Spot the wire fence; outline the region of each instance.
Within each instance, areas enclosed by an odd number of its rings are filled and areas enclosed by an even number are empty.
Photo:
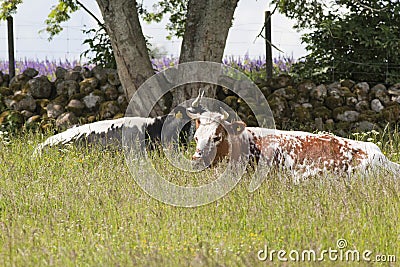
[[[48,41],[48,34],[42,31],[47,27],[43,24],[19,24],[15,21],[14,31],[15,45],[15,55],[16,59],[22,59],[26,58],[33,59],[64,59],[73,60],[80,59],[82,52],[89,48],[81,43],[89,37],[81,31],[86,27],[81,25],[64,25],[61,34],[54,37],[52,41]],[[247,23],[233,26],[228,37],[225,55],[243,57],[245,54],[251,57],[257,57],[265,54],[265,41],[261,38],[256,38],[263,25],[259,23]],[[276,27],[273,31],[274,43],[282,52],[275,50],[273,55],[276,57],[289,55],[295,57],[300,57],[305,53],[304,46],[300,45],[299,34],[292,30],[288,31],[281,27]],[[145,25],[143,25],[145,35],[149,37],[149,41],[162,52],[167,55],[177,57],[180,51],[181,41],[175,37],[168,41],[165,37],[167,34],[165,28],[161,26]],[[7,27],[4,22],[0,22],[0,59],[7,59]]]
[[[331,48],[333,59],[324,64],[327,66],[326,73],[330,81],[334,81],[346,77],[356,80],[361,80],[372,83],[376,82],[395,83],[400,82],[400,61],[397,54],[393,55],[390,53],[389,49],[378,48],[370,49],[357,49],[357,53],[352,54],[350,49],[342,49],[333,47]],[[363,56],[365,55],[370,55],[367,57]]]
[[[15,48],[15,59],[21,61],[28,59],[50,61],[69,64],[73,62],[87,62],[88,58],[81,58],[81,53],[89,48],[82,42],[89,37],[82,33],[83,25],[65,25],[63,32],[52,40],[48,41],[48,34],[39,32],[45,28],[45,24],[18,24],[14,26]],[[376,60],[366,61],[355,58],[350,60],[343,55],[347,51],[332,48],[335,52],[335,59],[330,62],[325,74],[332,82],[347,76],[355,79],[373,82],[400,82],[400,67],[398,58],[381,49],[375,50],[371,49],[365,50],[365,53],[380,55],[385,52],[385,57],[379,56]],[[244,23],[233,26],[228,37],[225,53],[227,57],[235,58],[240,61],[246,58],[258,59],[265,57],[265,41],[261,38],[255,38],[263,26],[258,23]],[[292,30],[288,31],[285,27],[278,25],[273,25],[272,32],[272,43],[284,52],[273,50],[273,58],[285,58],[298,59],[306,54],[304,46],[300,44],[300,34]],[[145,35],[154,36],[150,40],[165,56],[175,58],[179,55],[181,41],[175,38],[168,41],[165,37],[166,33],[164,28],[160,26],[145,25]],[[0,62],[8,59],[6,23],[0,23]],[[338,70],[342,64],[350,71],[344,72]]]
[[[15,57],[17,59],[23,59],[27,58],[32,59],[50,59],[54,60],[63,59],[67,59],[72,60],[80,58],[80,54],[89,47],[82,44],[85,37],[81,32],[83,28],[82,26],[64,26],[64,30],[61,34],[50,41],[48,39],[48,35],[41,31],[47,27],[43,24],[34,24],[30,25],[22,24],[15,24],[14,29]],[[8,58],[7,37],[7,27],[4,23],[0,23],[0,58],[4,59]]]

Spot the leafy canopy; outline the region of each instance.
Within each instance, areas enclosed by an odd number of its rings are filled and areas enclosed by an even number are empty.
[[[49,34],[49,41],[63,30],[62,23],[68,21],[72,13],[82,8],[96,21],[99,27],[95,29],[83,29],[83,33],[87,34],[89,39],[85,39],[83,43],[88,45],[89,49],[83,52],[81,56],[91,57],[90,63],[112,68],[116,67],[115,61],[110,40],[103,24],[97,17],[78,0],[58,0],[57,4],[53,6],[45,21],[47,27],[43,30]],[[185,22],[188,0],[161,0],[153,5],[153,11],[149,11],[143,4],[138,4],[137,8],[139,13],[146,22],[160,22],[168,13],[170,22],[166,24],[166,28],[169,32],[168,38],[175,36],[182,37],[184,32],[184,22]],[[22,4],[23,0],[1,0],[0,15],[0,19],[5,19],[16,12],[18,4]],[[150,56],[155,57],[157,53],[162,53],[156,49],[152,49],[147,37],[146,38]]]
[[[80,8],[79,7],[77,3],[79,1],[69,0],[59,0],[58,4],[53,7],[50,12],[47,19],[46,18],[45,22],[47,26],[45,30],[49,33],[49,39],[51,39],[56,35],[60,33],[63,29],[61,25],[61,23],[62,23],[69,20],[70,18],[70,14],[78,10]]]
[[[163,19],[165,15],[169,14],[169,23],[166,24],[166,28],[170,34],[166,38],[170,39],[174,36],[183,37],[184,32],[185,22],[187,11],[188,0],[161,0],[153,6],[154,11],[150,12],[147,10],[142,8],[142,16],[145,21],[150,22],[154,21],[155,22],[159,22]]]
[[[400,80],[400,22],[400,2],[396,0],[337,0],[325,1],[305,0],[301,1],[295,0],[274,0],[273,2],[278,5],[279,10],[288,17],[297,20],[296,29],[305,29],[309,32],[302,36],[302,41],[307,44],[306,48],[310,53],[304,59],[303,63],[297,64],[295,71],[300,76],[322,81],[330,81],[340,78],[348,78],[359,80],[382,82],[395,82]]]
[[[3,0],[1,1],[0,10],[0,20],[4,20],[8,17],[15,13],[17,9],[17,6],[23,2],[22,0]]]
[[[168,38],[172,38],[172,36],[182,37],[184,32],[184,22],[185,22],[188,0],[161,0],[153,5],[153,11],[149,11],[142,3],[138,3],[137,9],[139,13],[146,22],[159,22],[167,15],[169,15],[169,23],[166,24],[166,28],[169,33]],[[101,28],[103,26],[99,19],[94,16],[79,0],[59,0],[58,4],[52,8],[45,22],[47,25],[46,30],[50,35],[49,39],[60,33],[63,29],[61,25],[64,22],[70,19],[70,14],[81,8],[85,9],[98,23]]]

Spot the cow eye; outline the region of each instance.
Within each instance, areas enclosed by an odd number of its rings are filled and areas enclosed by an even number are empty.
[[[213,141],[216,142],[220,141],[221,140],[221,136],[219,135],[214,137],[213,136]]]

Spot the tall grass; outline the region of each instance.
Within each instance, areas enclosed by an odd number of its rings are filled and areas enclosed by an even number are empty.
[[[351,179],[336,177],[321,177],[295,184],[285,175],[271,175],[255,193],[248,193],[249,177],[244,177],[236,188],[225,197],[211,204],[195,208],[182,208],[166,205],[151,198],[137,186],[126,166],[123,152],[70,147],[61,151],[55,148],[47,150],[40,158],[31,158],[34,147],[44,137],[29,135],[11,137],[9,142],[0,144],[0,266],[71,266],[75,265],[102,266],[199,266],[274,265],[279,264],[278,260],[262,262],[257,259],[257,252],[267,245],[270,250],[300,250],[313,249],[317,251],[330,248],[335,249],[337,240],[344,237],[348,243],[347,249],[371,250],[373,257],[378,254],[395,255],[400,261],[400,198],[400,180],[384,173],[368,176],[354,175]],[[211,179],[219,169],[208,169],[200,175],[186,174],[172,170],[163,158],[155,156],[156,164],[166,169],[172,180],[187,182],[191,179]],[[396,135],[391,137],[392,143],[382,142],[385,154],[398,161],[400,138]],[[330,261],[326,257],[323,264],[334,266],[347,264],[340,261]],[[316,262],[305,262],[301,266],[314,265]]]

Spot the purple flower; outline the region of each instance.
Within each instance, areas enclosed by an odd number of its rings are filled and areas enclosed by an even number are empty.
[[[45,75],[51,80],[55,80],[55,71],[57,67],[62,67],[66,69],[71,69],[79,65],[87,66],[90,69],[94,67],[93,65],[85,64],[75,60],[71,62],[67,59],[63,60],[50,60],[46,58],[45,60],[34,60],[25,58],[21,60],[16,61],[16,74],[19,74],[28,68],[35,68],[39,73],[39,75]],[[263,74],[266,66],[266,60],[265,56],[259,56],[256,58],[250,58],[249,54],[245,54],[243,57],[225,56],[222,61],[223,64],[237,69],[244,72],[247,75],[253,78],[254,76]],[[279,56],[278,58],[274,58],[273,61],[274,71],[279,73],[282,72],[286,72],[290,71],[291,67],[295,62],[293,56]],[[153,67],[157,72],[178,64],[179,60],[172,56],[164,56],[164,57],[151,60]],[[8,73],[8,61],[0,61],[0,71],[4,73]]]

